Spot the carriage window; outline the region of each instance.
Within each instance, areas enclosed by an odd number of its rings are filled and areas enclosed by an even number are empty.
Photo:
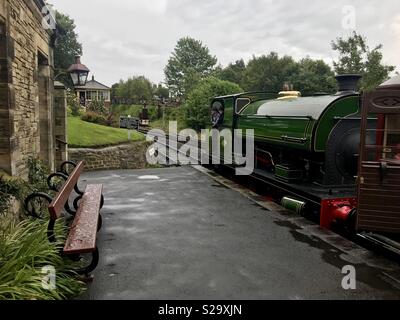
[[[385,128],[384,145],[383,152],[385,153],[384,158],[390,158],[400,160],[400,114],[387,114],[385,121]]]
[[[251,100],[248,98],[239,98],[236,100],[235,111],[238,114],[240,114],[243,109],[251,103]]]
[[[376,126],[369,126],[366,133],[365,142],[366,145],[364,150],[365,154],[364,159],[368,161],[395,160],[400,162],[400,114],[377,114]]]
[[[261,100],[249,104],[244,108],[242,110],[240,114],[243,115],[256,115],[258,112],[259,107],[265,103],[265,100]]]

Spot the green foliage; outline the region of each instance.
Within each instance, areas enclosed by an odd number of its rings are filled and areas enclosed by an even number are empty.
[[[118,88],[120,83],[116,83],[111,86],[111,91],[110,95],[111,99],[112,100],[118,96],[117,91]]]
[[[14,218],[3,217],[0,221],[0,300],[56,300],[70,298],[77,296],[82,293],[85,288],[85,284],[77,279],[76,275],[73,271],[74,265],[71,261],[65,260],[61,257],[59,253],[65,239],[66,229],[60,222],[56,226],[57,240],[54,244],[49,242],[47,236],[47,223],[44,221],[27,219],[17,223]],[[43,288],[42,283],[43,276],[42,271],[43,266],[51,266],[55,268],[56,272],[56,287],[53,291]]]
[[[57,71],[63,71],[67,69],[70,65],[74,63],[75,57],[77,55],[82,56],[82,46],[79,42],[77,33],[75,31],[76,27],[73,19],[72,19],[67,15],[61,14],[63,13],[56,11],[56,18],[57,24],[62,30],[61,34],[57,37],[57,44],[54,48],[54,66]],[[67,87],[72,87],[71,81],[68,75],[63,76],[57,79],[63,82]]]
[[[187,126],[197,130],[203,129],[210,125],[210,112],[209,107],[211,98],[218,96],[239,93],[243,91],[237,84],[221,80],[214,77],[209,77],[200,81],[200,82],[189,95],[185,104],[186,118],[186,122]]]
[[[146,77],[142,76],[134,76],[125,81],[121,80],[116,86],[115,84],[113,89],[115,93],[119,98],[132,99],[136,101],[145,100],[149,100],[153,98],[153,88],[152,84]]]
[[[50,173],[49,168],[40,160],[33,158],[29,158],[28,161],[28,180],[30,187],[31,185],[30,191],[33,192],[48,192],[47,178]]]
[[[6,213],[11,203],[12,198],[23,202],[27,195],[36,192],[48,192],[47,179],[50,170],[39,160],[33,158],[29,158],[27,163],[28,171],[28,181],[25,181],[20,178],[12,177],[3,172],[0,172],[0,216]]]
[[[100,100],[95,100],[97,101],[92,101],[88,103],[87,102],[86,109],[87,111],[101,115],[106,115],[108,114],[108,110],[105,105],[105,102]]]
[[[289,56],[279,57],[277,53],[271,52],[270,54],[257,57],[254,56],[248,63],[247,67],[244,73],[243,86],[246,91],[255,91],[278,92],[282,90],[283,85],[296,70],[296,62]]]
[[[0,219],[7,211],[11,203],[12,197],[22,200],[26,193],[26,189],[22,181],[18,179],[12,178],[3,172],[0,172]]]
[[[367,44],[367,39],[354,31],[352,35],[346,39],[342,37],[337,38],[336,41],[332,41],[331,44],[333,50],[338,52],[339,56],[338,60],[334,62],[334,68],[337,74],[354,73],[362,74],[363,78],[361,81],[361,89],[366,90],[371,90],[386,80],[391,72],[394,71],[395,67],[388,65],[384,65],[382,61],[383,56],[381,52],[382,46],[381,44],[371,50]]]
[[[163,129],[167,133],[169,129],[169,122],[172,121],[177,121],[178,130],[181,130],[187,128],[186,119],[186,109],[183,107],[168,107],[162,106],[161,111],[162,116],[157,120],[152,121],[149,125],[153,128]]]
[[[335,91],[336,85],[334,74],[329,66],[323,60],[314,60],[308,57],[298,61],[289,56],[280,57],[277,53],[272,52],[267,55],[263,55],[259,57],[253,57],[246,66],[243,60],[239,60],[216,73],[218,78],[229,80],[240,85],[247,91],[255,91],[278,92],[282,90],[284,83],[288,83],[292,85],[294,90],[301,91],[303,95],[307,96],[317,92],[325,92],[330,93]]]
[[[329,65],[327,65],[324,61],[320,60],[315,60],[308,58],[303,59],[296,63],[295,72],[288,77],[288,81],[292,84],[295,90],[301,91],[302,95],[305,96],[311,95],[318,92],[332,93],[336,91],[336,81],[334,77],[334,74]]]
[[[77,117],[68,117],[68,143],[70,147],[80,147],[84,148],[95,147],[101,147],[120,144],[120,143],[129,142],[127,129],[114,128],[102,125],[86,122]],[[144,136],[141,134],[134,131],[131,136],[131,141],[143,140]]]
[[[0,176],[0,210],[3,214],[0,218],[0,300],[14,300],[63,299],[75,297],[85,290],[85,284],[77,280],[76,275],[73,270],[79,266],[74,262],[62,258],[59,253],[65,240],[66,232],[65,222],[61,220],[57,222],[55,230],[57,242],[49,243],[47,236],[47,221],[27,219],[19,222],[15,215],[7,212],[12,197],[23,202],[27,195],[33,192],[48,192],[46,181],[49,171],[41,161],[30,158],[28,162],[28,181],[7,176],[4,172]],[[56,287],[53,291],[45,289],[42,285],[43,274],[41,269],[45,266],[53,266],[56,271]]]
[[[67,90],[67,105],[71,111],[71,114],[74,116],[79,116],[81,112],[81,109],[80,104],[76,95],[73,90]]]
[[[81,120],[97,124],[104,125],[109,125],[109,121],[108,120],[104,115],[91,111],[88,111],[83,114],[80,117]]]
[[[364,62],[368,49],[366,42],[366,39],[362,36],[354,32],[352,36],[347,39],[340,37],[335,40],[337,41],[332,41],[331,44],[333,50],[338,52],[340,56],[338,61],[334,61],[334,66],[335,70],[338,74],[353,73],[362,73],[364,70]]]
[[[164,87],[161,84],[157,86],[157,88],[154,93],[155,93],[156,97],[157,96],[161,99],[168,99],[169,97],[169,92],[168,88]]]
[[[179,39],[169,60],[164,70],[166,79],[167,86],[172,94],[179,97],[186,97],[187,95],[201,79],[211,74],[212,71],[217,62],[217,58],[211,55],[207,46],[203,45],[202,42],[189,37],[186,37]]]
[[[244,73],[246,69],[246,67],[245,63],[243,59],[239,59],[235,63],[231,63],[226,67],[217,72],[215,76],[222,80],[230,81],[239,85],[243,85],[243,81]]]

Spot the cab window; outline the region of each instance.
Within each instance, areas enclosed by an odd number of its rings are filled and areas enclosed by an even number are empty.
[[[265,103],[265,100],[261,100],[248,104],[245,108],[244,107],[240,113],[240,115],[245,115],[243,116],[252,115],[257,115],[257,114],[259,107]]]

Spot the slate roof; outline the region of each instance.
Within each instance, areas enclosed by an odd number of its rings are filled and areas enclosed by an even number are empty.
[[[82,90],[111,90],[111,88],[95,80],[93,75],[92,80],[87,81],[86,85],[84,86],[79,86],[75,87],[75,89]]]

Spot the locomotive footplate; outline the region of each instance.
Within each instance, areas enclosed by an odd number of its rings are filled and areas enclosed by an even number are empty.
[[[320,206],[323,200],[347,198],[352,198],[356,196],[356,187],[354,186],[348,187],[344,186],[338,187],[323,187],[319,185],[313,183],[295,182],[297,183],[283,181],[285,180],[277,179],[272,173],[259,169],[255,169],[252,175],[252,177],[258,180],[263,181],[270,185],[288,193],[288,195],[292,195],[297,197],[304,201],[313,203],[315,205]]]
[[[303,213],[310,216],[318,217],[319,223],[321,227],[330,229],[335,224],[340,224],[347,228],[351,228],[351,224],[354,222],[354,218],[356,203],[356,191],[355,186],[349,187],[344,186],[338,187],[323,187],[317,184],[301,182],[293,183],[287,182],[281,179],[276,178],[274,174],[260,169],[255,169],[251,177],[263,182],[279,191],[280,195],[293,197],[292,202],[298,200],[305,202],[302,207]]]

